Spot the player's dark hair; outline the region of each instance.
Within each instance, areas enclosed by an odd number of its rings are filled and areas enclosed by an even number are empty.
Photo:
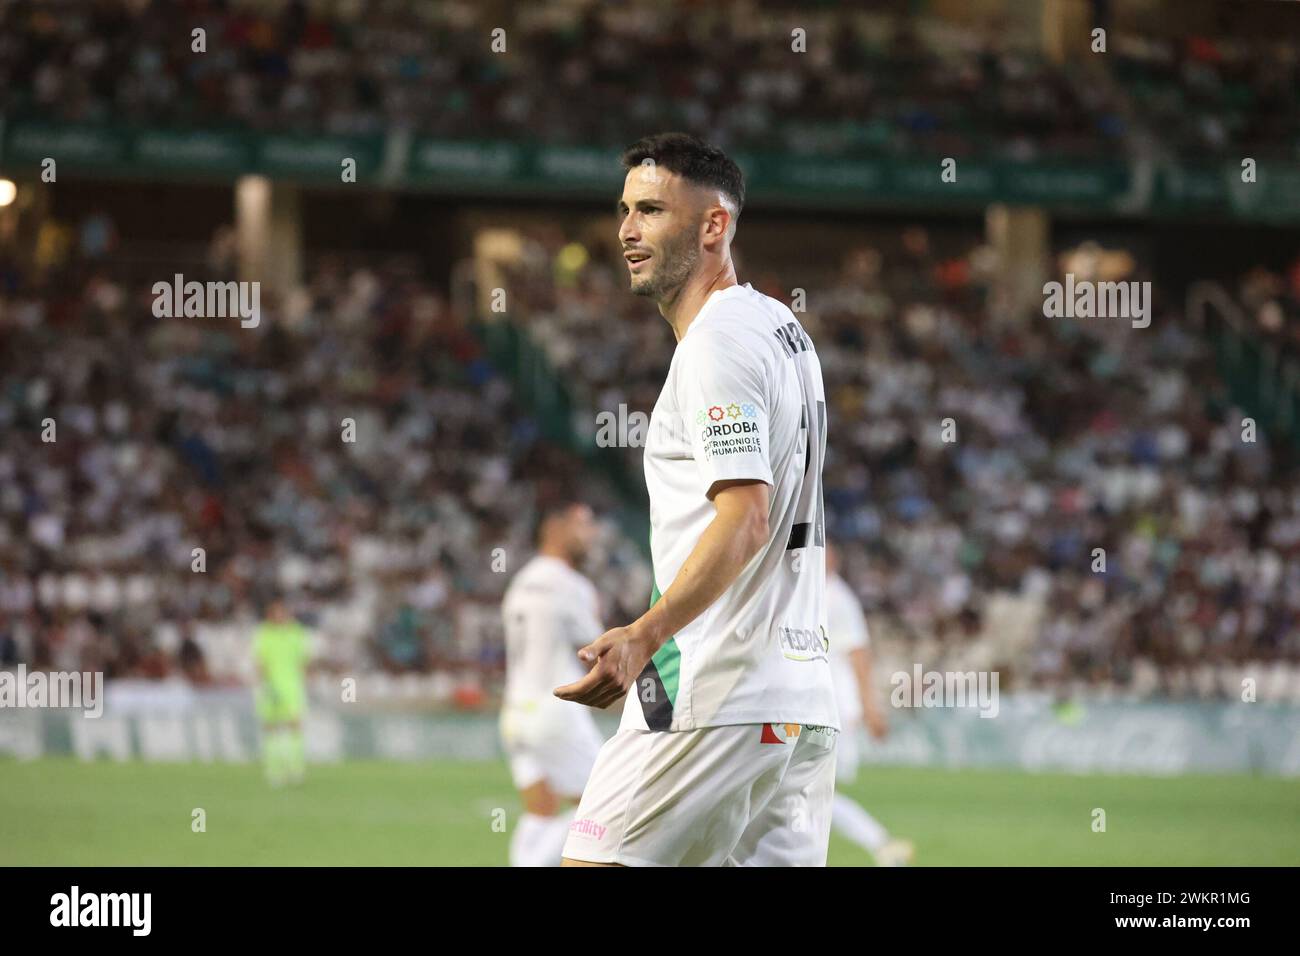
[[[564,495],[554,495],[539,503],[535,512],[532,533],[532,540],[535,545],[540,545],[542,532],[548,520],[553,517],[563,515],[576,506],[587,504],[584,500],[578,496]]]
[[[738,165],[721,150],[687,134],[675,132],[668,132],[645,137],[627,148],[620,159],[625,171],[643,164],[647,159],[697,185],[716,188],[735,203],[737,217],[744,203],[745,193],[744,176]]]

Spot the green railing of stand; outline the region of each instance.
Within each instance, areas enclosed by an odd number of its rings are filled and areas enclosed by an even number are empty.
[[[606,479],[621,500],[615,518],[622,529],[648,557],[649,523],[646,493],[642,477],[629,469],[619,449],[601,447],[594,442],[595,422],[590,439],[578,430],[576,407],[569,389],[551,366],[544,353],[523,330],[506,318],[473,322],[473,329],[491,361],[513,384],[518,402],[532,414],[541,435],[545,440],[582,458],[594,473]]]
[[[1282,353],[1276,346],[1253,333],[1241,305],[1220,283],[1206,280],[1194,283],[1186,291],[1186,311],[1189,319],[1211,345],[1218,370],[1224,381],[1229,399],[1255,420],[1257,431],[1281,439],[1280,452],[1292,464],[1300,457],[1300,358]]]
[[[1216,329],[1212,338],[1217,363],[1233,401],[1254,417],[1260,431],[1284,438],[1293,457],[1300,445],[1300,363],[1282,358],[1276,348],[1268,346],[1222,322]]]

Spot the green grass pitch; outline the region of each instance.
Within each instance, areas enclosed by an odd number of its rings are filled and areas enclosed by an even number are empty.
[[[361,762],[311,767],[305,784],[295,789],[270,791],[255,765],[112,763],[81,763],[65,757],[26,762],[0,758],[0,865],[504,865],[509,835],[493,830],[494,811],[511,823],[520,807],[503,764],[456,762],[413,764]],[[914,840],[918,865],[1297,865],[1300,856],[1300,781],[1238,776],[1160,778],[867,767],[848,791],[897,835]],[[829,862],[833,865],[870,865],[867,854],[833,836]],[[1093,808],[1106,810],[1106,833],[1092,831]],[[206,832],[191,831],[194,809],[206,812]]]

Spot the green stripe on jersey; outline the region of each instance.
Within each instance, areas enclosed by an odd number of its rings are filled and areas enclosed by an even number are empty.
[[[658,674],[671,703],[675,706],[680,674],[680,650],[673,635],[653,656],[651,661]],[[653,607],[662,596],[658,586],[652,563],[652,592],[649,606]]]
[[[642,708],[650,729],[668,729],[679,688],[681,661],[681,653],[673,635],[654,655],[640,677],[652,679],[655,684],[662,687],[667,705],[642,698]],[[657,577],[654,572],[652,559],[652,591],[650,599],[650,607],[654,606],[662,596],[657,584]]]
[[[652,657],[652,663],[656,669],[670,702],[675,706],[679,682],[681,657],[679,648],[674,638],[670,638]]]

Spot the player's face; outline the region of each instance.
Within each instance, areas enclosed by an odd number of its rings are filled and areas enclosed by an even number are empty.
[[[568,552],[570,558],[575,564],[583,561],[595,542],[598,526],[591,508],[584,505],[576,505],[568,512],[566,524]]]
[[[658,167],[642,165],[628,171],[623,194],[618,206],[621,219],[619,237],[629,273],[631,293],[662,301],[671,297],[695,271],[700,255],[702,208],[695,190],[674,173]]]

